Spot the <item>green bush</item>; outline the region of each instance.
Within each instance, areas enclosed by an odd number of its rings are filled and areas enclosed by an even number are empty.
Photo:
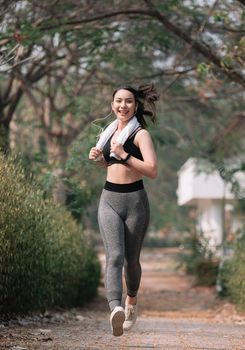
[[[42,199],[42,191],[30,181],[26,180],[26,175],[21,167],[15,165],[13,161],[6,160],[3,156],[0,156],[0,280],[0,313],[15,312],[24,312],[57,305],[63,306],[70,305],[82,305],[90,297],[96,294],[100,273],[100,266],[96,256],[83,237],[82,229],[78,227],[68,212],[60,206],[56,206],[50,201]]]
[[[202,259],[204,260],[199,260],[196,265],[195,275],[196,277],[196,283],[197,285],[208,286],[214,286],[216,283],[218,271],[219,263],[217,260],[213,259],[208,260]]]
[[[193,232],[186,241],[184,245],[185,250],[179,254],[180,261],[180,265],[184,265],[187,273],[193,275],[195,278],[195,284],[198,285],[212,286],[216,284],[216,278],[217,278],[219,262],[212,252],[208,246],[208,241],[204,237],[202,233]]]
[[[244,231],[238,239],[235,249],[234,256],[231,262],[231,275],[230,273],[228,284],[229,292],[234,303],[236,303],[241,309],[245,310],[245,233]]]
[[[224,297],[229,297],[230,295],[229,281],[231,277],[232,273],[232,259],[230,258],[227,259],[222,261],[219,266],[218,274],[217,279],[217,283],[216,285],[219,296]]]

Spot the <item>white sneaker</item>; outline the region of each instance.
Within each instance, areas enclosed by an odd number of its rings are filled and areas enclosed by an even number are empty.
[[[125,320],[125,313],[123,307],[117,305],[111,313],[110,317],[110,321],[112,332],[114,336],[121,336],[123,333],[123,324]]]
[[[137,305],[125,304],[125,316],[126,316],[125,320],[123,324],[123,329],[126,331],[130,330],[133,326],[135,323],[137,319],[138,310]]]

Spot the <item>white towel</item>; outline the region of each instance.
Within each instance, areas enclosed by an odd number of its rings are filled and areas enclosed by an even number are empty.
[[[124,144],[128,138],[140,125],[136,117],[134,116],[123,129],[118,136],[117,135],[116,141],[122,145],[124,145]],[[102,150],[104,146],[108,140],[116,130],[118,125],[118,120],[116,120],[109,124],[109,125],[101,134],[96,146],[97,149]],[[110,153],[110,157],[114,157],[118,159],[119,159],[114,153]]]

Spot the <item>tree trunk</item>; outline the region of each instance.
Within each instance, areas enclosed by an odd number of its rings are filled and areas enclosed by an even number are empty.
[[[56,169],[55,174],[55,181],[52,189],[52,193],[53,199],[56,204],[60,204],[64,205],[66,204],[67,194],[67,187],[64,181],[65,174],[63,169],[59,168],[61,169]]]
[[[10,139],[9,137],[10,133],[9,124],[6,124],[0,123],[0,152],[5,153],[3,154],[8,154],[8,153],[10,149]]]
[[[62,139],[58,139],[55,143],[50,135],[47,139],[47,144],[49,156],[49,162],[54,170],[53,169],[54,182],[52,192],[53,199],[56,204],[65,204],[67,196],[67,187],[65,183],[65,179],[67,175],[65,168],[66,163],[68,155],[67,154],[66,146],[63,145],[61,141],[63,141]]]

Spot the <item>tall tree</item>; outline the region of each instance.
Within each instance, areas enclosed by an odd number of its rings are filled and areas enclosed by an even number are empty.
[[[227,2],[223,0],[210,2],[173,0],[163,3],[157,0],[141,0],[135,4],[129,1],[107,0],[103,2],[57,0],[41,2],[37,1],[11,1],[2,13],[2,33],[0,37],[0,46],[3,54],[0,107],[0,124],[6,132],[21,100],[27,106],[31,102],[36,110],[35,114],[41,121],[42,129],[49,148],[50,164],[55,148],[63,160],[56,169],[64,169],[64,163],[72,143],[85,129],[87,121],[107,113],[106,105],[113,86],[122,82],[139,83],[151,80],[157,85],[161,94],[162,103],[159,108],[159,127],[155,134],[158,144],[165,150],[172,146],[171,153],[179,159],[178,164],[190,155],[210,157],[217,160],[219,153],[214,141],[218,135],[224,135],[226,129],[236,115],[242,110],[244,47],[242,20],[244,15],[242,3],[235,0]],[[229,156],[235,155],[241,145],[239,137]],[[164,161],[168,164],[169,172],[178,170],[166,157]],[[63,171],[58,171],[62,177],[66,175]],[[18,114],[25,118],[23,112]]]

